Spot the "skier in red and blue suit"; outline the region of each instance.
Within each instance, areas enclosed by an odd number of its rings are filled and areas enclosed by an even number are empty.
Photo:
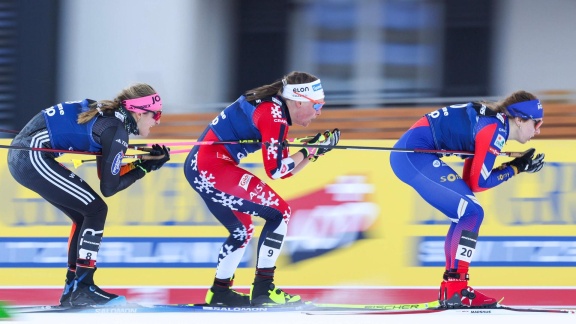
[[[252,143],[194,146],[184,164],[185,175],[191,186],[202,198],[210,211],[228,231],[229,235],[219,252],[215,279],[205,298],[206,304],[227,306],[274,305],[302,302],[300,296],[289,294],[275,287],[273,283],[276,262],[284,242],[291,213],[289,204],[261,179],[239,166],[241,159],[254,152],[262,150],[263,166],[268,177],[274,180],[288,178],[325,153],[338,143],[340,133],[337,129],[306,138],[307,146],[289,156],[288,147],[281,145],[287,138],[289,128],[293,123],[306,127],[319,115],[324,104],[324,92],[319,78],[304,72],[292,72],[280,80],[248,91],[220,113],[211,123],[199,139],[205,141],[233,141],[252,140]],[[266,220],[258,241],[255,278],[248,296],[231,289],[233,276],[253,235],[252,216],[258,216]]]
[[[521,156],[498,167],[494,167],[496,159],[508,140],[514,140],[523,144],[539,133],[543,120],[543,109],[541,103],[532,93],[518,90],[500,102],[473,102],[445,107],[427,114],[415,123],[395,144],[395,148],[406,148],[474,152],[473,156],[465,158],[462,177],[452,168],[443,162],[440,154],[392,152],[390,158],[392,169],[398,178],[415,189],[425,201],[443,213],[452,221],[445,240],[446,267],[440,289],[439,300],[442,306],[449,308],[464,307],[495,307],[498,301],[468,286],[468,270],[475,250],[479,232],[484,216],[484,211],[474,194],[496,186],[523,172],[533,173],[540,171],[544,164],[544,154],[539,154],[534,157],[535,149],[529,149]]]

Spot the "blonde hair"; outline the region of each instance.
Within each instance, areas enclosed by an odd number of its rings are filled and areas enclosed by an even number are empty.
[[[100,111],[111,110],[116,110],[120,107],[123,100],[132,99],[143,97],[157,93],[150,85],[143,83],[138,83],[124,89],[112,100],[103,100],[96,102],[94,102],[89,105],[90,109],[89,110],[78,115],[77,123],[82,124],[87,122],[94,118]]]

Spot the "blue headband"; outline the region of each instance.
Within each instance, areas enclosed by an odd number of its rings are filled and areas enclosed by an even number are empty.
[[[508,112],[510,113],[512,117],[519,117],[523,119],[539,119],[543,118],[543,109],[540,101],[536,99],[536,100],[525,101],[516,103],[511,105],[507,107]]]

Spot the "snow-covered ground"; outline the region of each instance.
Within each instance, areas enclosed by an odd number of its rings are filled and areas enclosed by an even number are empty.
[[[422,323],[431,324],[459,323],[474,324],[509,324],[513,322],[520,323],[552,323],[556,324],[569,323],[576,323],[576,314],[526,314],[522,313],[498,314],[473,314],[451,313],[446,312],[438,313],[399,315],[311,315],[297,312],[289,312],[285,313],[154,313],[145,313],[127,314],[123,313],[105,314],[84,313],[80,314],[58,314],[54,313],[34,314],[20,314],[7,323],[96,323],[105,324],[122,323],[149,324],[210,323],[229,323],[240,324],[245,323],[258,324],[262,323],[277,324],[317,324],[321,323],[340,324],[370,324],[375,323],[398,324]]]

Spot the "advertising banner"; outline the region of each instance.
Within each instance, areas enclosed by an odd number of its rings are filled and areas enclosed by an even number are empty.
[[[292,210],[287,239],[276,272],[277,280],[287,286],[359,286],[438,287],[444,270],[444,238],[449,226],[448,218],[430,206],[411,188],[397,179],[389,166],[389,151],[334,150],[286,180],[269,180],[263,171],[259,152],[248,157],[241,165],[259,177],[290,203]],[[574,147],[574,141],[532,141],[525,145],[510,143],[504,147],[504,151],[523,151],[531,147],[546,154],[546,164],[540,173],[518,175],[500,186],[476,195],[484,209],[485,215],[470,273],[472,284],[480,286],[514,286],[547,287],[576,286],[576,278],[573,274],[576,263],[576,155],[566,148]],[[112,197],[105,198],[109,208],[106,227],[98,262],[97,282],[113,286],[210,286],[214,275],[218,252],[227,232],[210,213],[182,174],[185,154],[174,154],[169,164]],[[66,269],[66,246],[71,223],[67,217],[36,194],[21,186],[13,180],[6,165],[6,149],[0,151],[0,246],[0,286],[58,286],[63,282]],[[255,263],[255,245],[263,222],[256,218],[254,236],[236,275],[236,285],[247,286],[252,282]],[[91,160],[90,156],[64,155],[59,160],[99,192],[95,162],[87,161],[75,168],[72,160]],[[380,140],[345,141],[341,145],[392,147],[395,141]],[[442,158],[460,175],[463,163],[459,157]],[[457,174],[447,174],[444,181],[453,181]],[[511,159],[501,157],[498,164]]]

